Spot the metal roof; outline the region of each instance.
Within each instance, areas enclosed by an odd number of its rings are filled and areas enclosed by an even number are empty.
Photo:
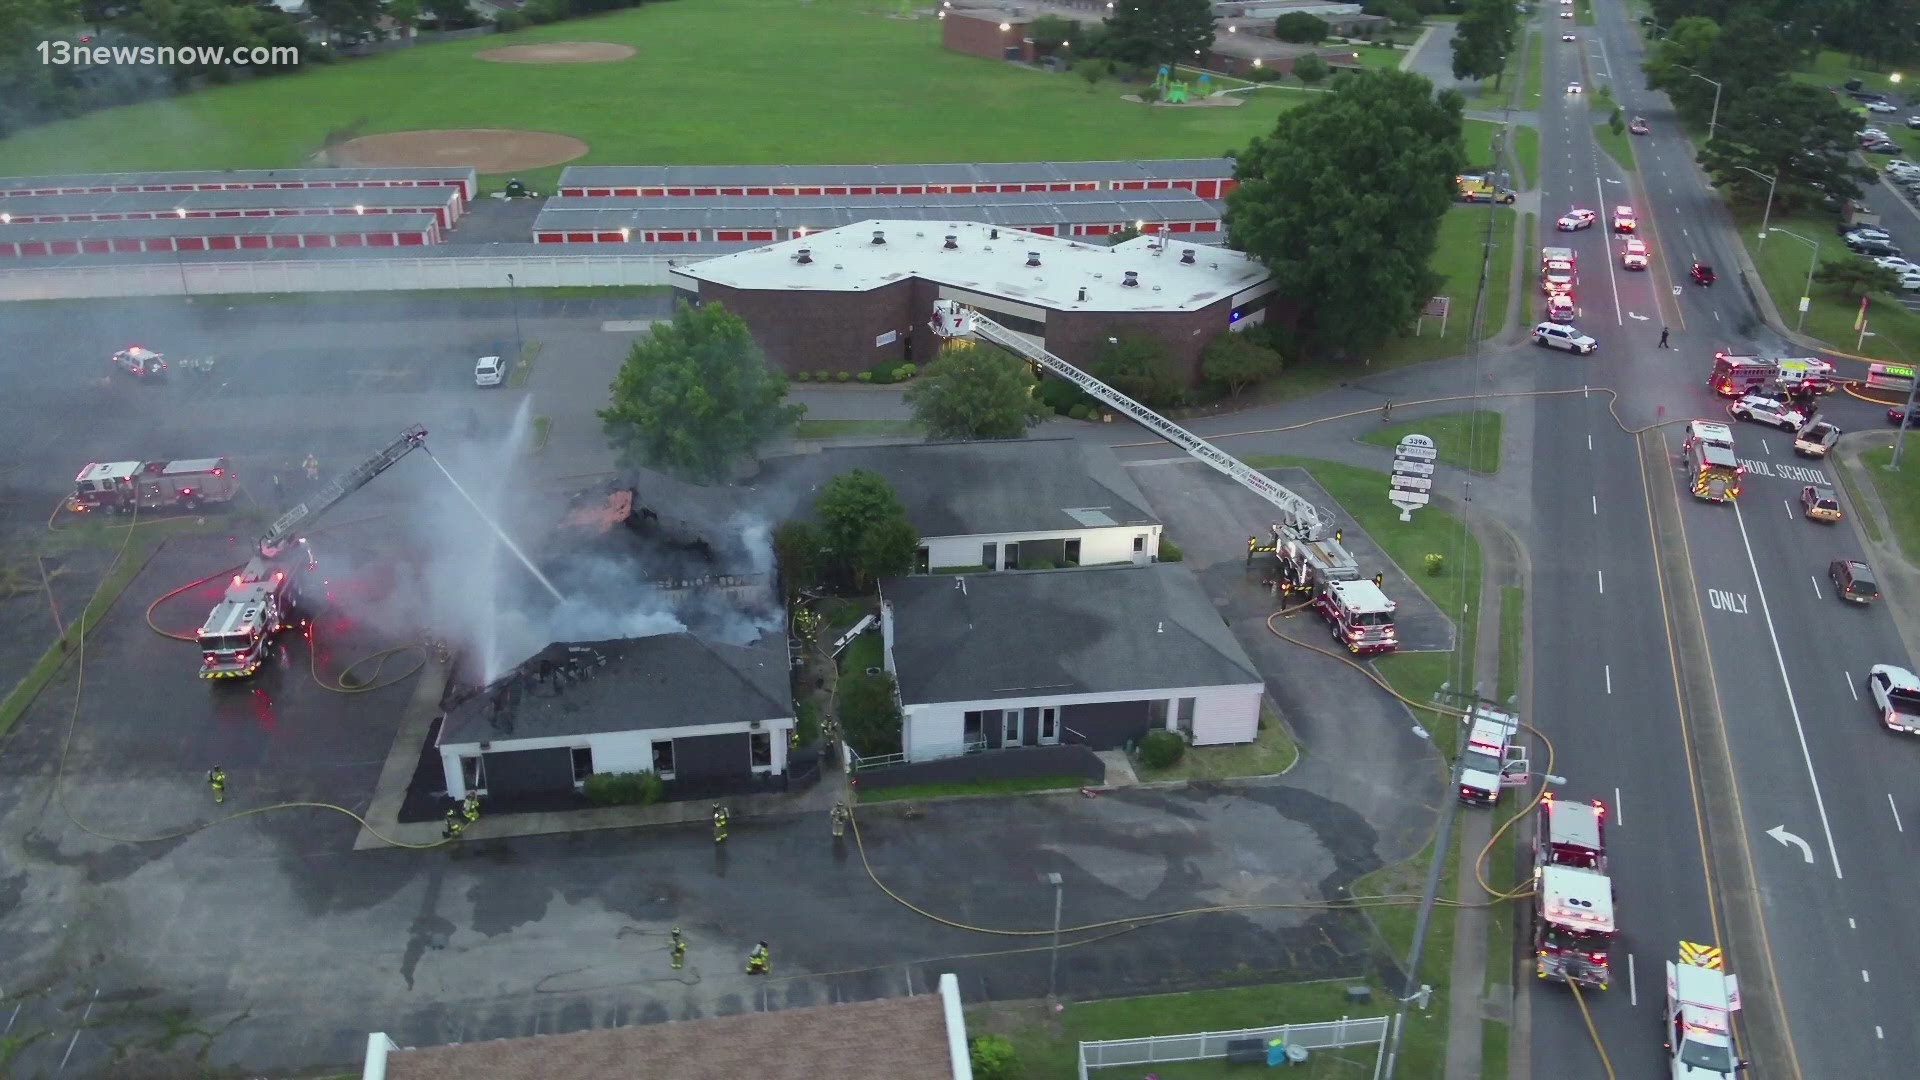
[[[1603,845],[1601,829],[1603,819],[1599,808],[1592,803],[1548,798],[1543,804],[1548,820],[1548,840],[1550,844],[1575,846],[1588,851],[1601,851]]]
[[[52,188],[78,188],[170,184],[202,184],[219,183],[242,184],[313,182],[356,182],[430,179],[474,183],[476,172],[473,168],[344,168],[340,169],[223,170],[168,172],[142,172],[0,177],[0,195],[12,191]]]
[[[1614,910],[1611,881],[1607,875],[1591,870],[1549,864],[1540,871],[1539,900],[1541,914],[1552,921],[1570,924],[1582,929],[1594,931],[1610,931],[1614,929]]]
[[[1226,158],[1196,158],[1105,161],[847,165],[709,166],[570,166],[563,170],[557,187],[600,187],[775,186],[1006,183],[1165,179],[1220,179],[1234,176],[1234,160]]]
[[[875,217],[930,222],[972,221],[1012,226],[1122,222],[1211,221],[1221,217],[1217,207],[1187,191],[1130,192],[1035,193],[939,196],[733,197],[693,200],[625,199],[610,207],[607,199],[567,198],[550,200],[535,221],[534,231],[654,230],[806,228],[826,231]]]
[[[416,214],[388,214],[373,216],[308,216],[261,218],[165,218],[138,220],[78,221],[0,225],[0,243],[154,238],[158,237],[344,234],[371,232],[426,232],[438,226],[434,214]]]
[[[1193,311],[1262,286],[1269,280],[1264,266],[1238,252],[1174,241],[1164,246],[1145,235],[1112,247],[978,223],[875,219],[675,269],[671,276],[753,290],[862,292],[910,277],[1055,310],[1117,311]],[[798,251],[808,249],[811,262],[799,263]],[[943,239],[954,235],[955,248],[945,248]],[[886,243],[873,244],[874,233],[883,233]],[[1029,254],[1039,257],[1038,265],[1027,266]],[[1193,262],[1183,261],[1187,250],[1196,253]]]
[[[447,240],[439,244],[397,248],[337,248],[257,249],[222,251],[85,253],[51,256],[28,256],[0,259],[0,273],[138,265],[160,263],[170,266],[182,261],[188,265],[267,261],[355,261],[401,259],[567,258],[598,257],[609,258],[652,255],[667,256],[684,266],[728,254],[756,250],[765,244],[749,242],[637,243],[568,245],[527,243],[503,244],[467,244]],[[0,240],[10,234],[0,229]]]
[[[440,208],[458,196],[451,187],[391,188],[230,189],[217,191],[84,193],[10,197],[0,207],[0,213],[10,217],[62,213],[123,213],[185,209],[193,211],[367,206]]]

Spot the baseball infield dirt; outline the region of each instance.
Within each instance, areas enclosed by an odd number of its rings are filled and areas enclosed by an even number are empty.
[[[614,62],[636,56],[636,49],[625,45],[597,42],[552,42],[509,46],[479,51],[474,54],[477,59],[491,62],[537,64],[569,64]]]
[[[428,167],[471,166],[481,173],[504,173],[561,164],[583,156],[589,148],[585,142],[562,134],[508,129],[441,129],[387,133],[357,138],[331,148],[329,158],[335,166],[385,167]]]

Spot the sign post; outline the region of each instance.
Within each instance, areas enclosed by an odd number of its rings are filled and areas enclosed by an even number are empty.
[[[1404,522],[1411,522],[1412,511],[1429,503],[1437,452],[1434,441],[1429,437],[1417,434],[1409,434],[1401,439],[1396,448],[1388,499],[1401,510],[1400,519]]]

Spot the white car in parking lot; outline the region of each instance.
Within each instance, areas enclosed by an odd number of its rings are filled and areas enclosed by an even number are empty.
[[[1531,336],[1536,345],[1547,348],[1556,348],[1577,354],[1591,354],[1597,349],[1597,342],[1574,327],[1560,325],[1550,321],[1536,324]]]
[[[1886,102],[1873,101],[1865,103],[1865,107],[1868,111],[1876,113],[1893,113],[1897,111],[1896,107],[1891,104]]]
[[[485,356],[476,361],[474,378],[476,386],[487,387],[500,385],[503,378],[504,366],[500,356]]]
[[[1920,266],[1900,257],[1888,256],[1873,259],[1874,264],[1893,271],[1897,274],[1904,276],[1915,273],[1920,273]]]
[[[1874,704],[1880,713],[1882,723],[1888,730],[1920,735],[1920,679],[1906,669],[1891,665],[1875,665],[1870,670],[1867,683]]]

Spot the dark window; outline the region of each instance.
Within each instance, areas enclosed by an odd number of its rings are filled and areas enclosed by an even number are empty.
[[[1013,314],[985,308],[980,308],[981,312],[996,323],[1011,331],[1035,337],[1044,338],[1046,330],[1045,323]]]
[[[653,771],[663,779],[669,778],[674,772],[674,746],[672,740],[653,741],[652,748]]]
[[[1144,552],[1145,548],[1146,536],[1143,534],[1134,536],[1132,550],[1137,553]]]
[[[1019,569],[1019,542],[1008,542],[1004,547],[1004,569]]]
[[[1081,539],[1067,539],[1063,545],[1063,564],[1069,566],[1080,566],[1081,548]]]
[[[923,546],[917,549],[915,557],[914,572],[923,575],[929,571],[930,563],[930,552],[928,547]]]
[[[1193,733],[1197,699],[1193,697],[1183,697],[1178,700],[1176,718],[1179,731],[1189,736]]]
[[[1169,704],[1168,699],[1153,699],[1148,702],[1149,723],[1152,729],[1163,729],[1167,727]]]
[[[987,543],[982,546],[981,566],[993,570],[998,564],[997,560],[998,548],[997,543]]]
[[[485,775],[483,759],[477,756],[462,756],[461,761],[463,784],[467,791],[471,792],[485,787]]]
[[[751,732],[750,737],[750,751],[751,765],[755,767],[768,767],[772,766],[771,734],[767,732]]]
[[[593,775],[592,752],[591,747],[579,747],[572,750],[572,763],[573,779],[576,784],[584,783],[588,776]]]

